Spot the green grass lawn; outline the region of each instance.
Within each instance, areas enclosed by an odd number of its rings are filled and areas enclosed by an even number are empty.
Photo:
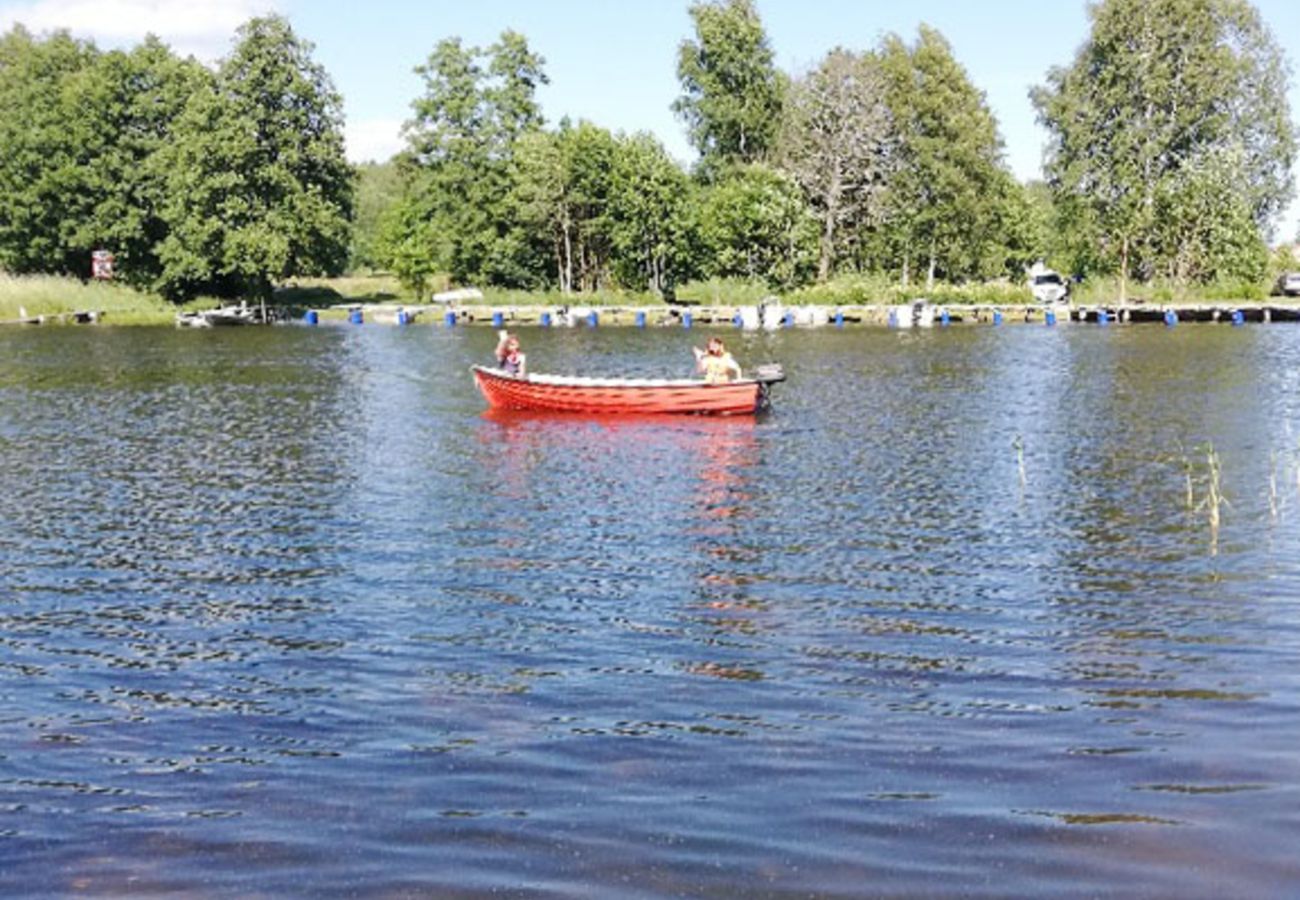
[[[138,291],[124,285],[89,282],[59,276],[13,276],[0,274],[0,321],[10,321],[26,317],[51,316],[79,312],[94,312],[102,314],[102,321],[111,324],[172,324],[178,307],[155,295]]]

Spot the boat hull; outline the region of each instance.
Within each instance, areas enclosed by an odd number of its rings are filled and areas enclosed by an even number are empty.
[[[569,378],[557,376],[518,377],[497,369],[475,366],[473,370],[476,383],[491,408],[505,410],[613,414],[667,414],[752,415],[767,406],[767,381],[748,379],[722,384],[711,384],[690,380]]]

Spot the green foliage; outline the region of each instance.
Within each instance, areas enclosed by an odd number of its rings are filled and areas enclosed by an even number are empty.
[[[626,286],[646,289],[671,299],[677,285],[693,271],[689,227],[693,190],[691,182],[655,139],[645,133],[617,140],[611,173],[612,186],[609,203],[609,231],[612,253],[612,266],[617,282]]]
[[[523,36],[507,31],[490,49],[466,48],[456,37],[438,42],[425,64],[415,70],[424,78],[424,93],[411,104],[415,115],[406,127],[408,145],[405,156],[408,167],[402,209],[391,216],[386,243],[390,266],[407,284],[416,285],[432,271],[447,271],[457,283],[536,284],[544,261],[530,237],[519,232],[510,218],[511,171],[517,143],[543,125],[535,94],[538,85],[545,84],[544,59],[530,51]]]
[[[354,191],[355,201],[355,212],[348,267],[351,271],[380,269],[386,265],[384,236],[386,223],[402,199],[403,188],[402,175],[396,162],[391,160],[383,163],[363,163],[357,169]]]
[[[1174,278],[1208,282],[1227,273],[1240,277],[1259,269],[1260,242],[1266,237],[1269,222],[1292,195],[1289,171],[1295,155],[1295,140],[1286,99],[1286,67],[1281,51],[1246,0],[1106,0],[1091,7],[1092,33],[1069,66],[1051,70],[1046,84],[1032,93],[1040,118],[1053,135],[1047,169],[1064,225],[1074,231],[1078,268],[1119,274],[1121,300],[1130,276],[1146,281],[1163,272]],[[1216,197],[1224,200],[1231,182],[1237,195],[1223,211],[1224,227],[1211,226],[1203,215]],[[1252,224],[1258,239],[1249,239],[1247,221]]]
[[[792,84],[788,97],[778,153],[779,164],[798,182],[820,223],[817,280],[826,282],[839,260],[848,261],[858,257],[863,232],[878,227],[883,219],[885,187],[894,174],[893,120],[886,99],[885,84],[878,57],[837,49],[828,54],[819,67]]]
[[[893,117],[898,158],[896,172],[887,189],[887,225],[880,235],[885,244],[883,255],[901,268],[902,281],[908,284],[915,269],[925,268],[927,287],[938,278],[956,281],[1005,273],[1024,253],[1011,246],[1023,201],[1001,158],[1001,139],[982,93],[973,86],[938,30],[922,25],[916,44],[910,48],[894,35],[886,38],[880,51],[889,107]]]
[[[782,173],[761,163],[732,168],[705,190],[701,198],[696,229],[707,260],[702,267],[704,277],[739,278],[753,281],[762,280],[785,288],[809,279],[817,258],[818,227],[794,182]]]
[[[621,137],[584,121],[575,127],[566,122],[555,132],[533,132],[517,143],[511,210],[522,232],[546,237],[556,283],[562,292],[593,291],[614,284],[668,294],[687,269],[687,240],[683,207],[689,200],[690,182],[654,139],[646,135]]]
[[[0,149],[0,266],[13,273],[50,272],[85,276],[89,272],[90,248],[78,244],[73,233],[93,201],[77,192],[89,161],[82,157],[81,133],[95,125],[93,119],[86,122],[68,100],[72,83],[95,64],[98,54],[92,45],[75,40],[66,32],[57,32],[39,41],[18,25],[0,39]]]
[[[159,247],[164,268],[159,287],[170,296],[188,296],[201,289],[268,297],[272,282],[298,275],[336,275],[346,265],[352,202],[353,173],[343,153],[341,101],[323,68],[311,60],[311,45],[297,38],[285,19],[274,16],[250,20],[239,30],[234,50],[222,63],[213,84],[195,92],[175,126],[176,138],[159,157],[167,173],[167,199],[163,214],[170,231]]]
[[[679,47],[677,72],[683,92],[672,108],[686,122],[691,142],[701,154],[703,169],[710,173],[727,164],[754,162],[763,159],[775,141],[779,125],[784,83],[774,64],[774,56],[752,0],[698,0],[688,9],[696,31],[695,41],[683,41]]]

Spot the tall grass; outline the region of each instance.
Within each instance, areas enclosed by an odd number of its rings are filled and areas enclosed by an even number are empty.
[[[1035,302],[1026,285],[1003,280],[957,284],[937,283],[928,290],[923,283],[904,286],[887,276],[871,275],[840,276],[823,284],[796,289],[784,295],[783,300],[789,304],[836,305],[896,305],[923,299],[946,305],[994,305],[1005,306],[1029,304]]]
[[[275,305],[291,307],[316,307],[347,303],[409,302],[428,302],[428,297],[418,297],[411,291],[403,287],[396,277],[382,273],[349,275],[331,278],[307,278],[295,279],[277,288],[274,295]]]
[[[1145,283],[1129,282],[1126,287],[1127,301],[1157,304],[1186,303],[1220,303],[1265,302],[1269,296],[1268,284],[1237,280],[1218,281],[1205,285],[1188,284],[1158,279]],[[1120,296],[1120,281],[1114,277],[1094,277],[1072,287],[1071,301],[1081,305],[1102,305],[1116,303]]]
[[[53,276],[14,276],[0,273],[0,321],[39,316],[52,316],[83,311],[102,313],[104,322],[115,324],[160,324],[173,322],[177,307],[157,296],[138,291],[125,285],[99,282],[85,282],[72,278]]]

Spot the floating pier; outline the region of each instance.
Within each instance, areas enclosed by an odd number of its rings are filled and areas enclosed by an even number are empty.
[[[572,306],[519,305],[511,306],[447,303],[416,305],[372,304],[339,304],[330,309],[344,311],[348,322],[399,325],[427,322],[443,327],[484,325],[496,328],[531,327],[602,327],[742,329],[746,330],[823,327],[941,328],[950,326],[1034,324],[1052,326],[1070,323],[1101,325],[1207,323],[1240,324],[1300,321],[1300,302],[1259,303],[1163,304],[1133,302],[1122,304],[992,305],[945,305],[919,301],[908,304],[785,305],[775,301],[757,305]],[[310,325],[320,321],[314,309],[303,317]]]
[[[20,315],[17,319],[0,320],[0,326],[29,325],[56,324],[92,324],[101,321],[105,315],[103,311],[85,311],[45,314],[33,316]]]

